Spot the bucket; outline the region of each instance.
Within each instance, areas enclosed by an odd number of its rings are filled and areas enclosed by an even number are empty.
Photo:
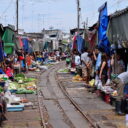
[[[109,94],[105,94],[105,95],[104,99],[106,103],[110,103],[110,95]]]
[[[96,90],[97,97],[98,95],[100,98],[101,94],[101,90]]]
[[[116,100],[117,99],[112,96],[110,96],[110,104],[113,106],[115,106]]]
[[[76,75],[76,72],[72,72],[71,70],[71,75]]]
[[[3,87],[5,86],[5,82],[0,82],[0,86]]]
[[[101,95],[100,97],[104,102],[105,100],[105,92],[101,91]]]

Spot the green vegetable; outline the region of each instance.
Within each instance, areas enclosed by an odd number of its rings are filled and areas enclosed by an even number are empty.
[[[2,87],[0,85],[0,93],[4,91]]]
[[[57,72],[66,73],[70,72],[69,71],[68,69],[61,69]]]
[[[27,78],[23,80],[25,81],[23,82],[29,82],[36,81],[38,79],[32,78]]]
[[[23,74],[18,74],[14,77],[20,77],[25,78],[25,75]]]
[[[16,90],[18,87],[18,83],[14,82],[10,82],[12,83],[9,83],[9,90]]]
[[[19,88],[21,89],[17,89],[19,90],[15,93],[18,94],[34,94],[35,92],[31,90],[28,90],[24,88]]]
[[[14,79],[18,82],[20,80],[24,81],[24,78],[22,77],[14,77]]]

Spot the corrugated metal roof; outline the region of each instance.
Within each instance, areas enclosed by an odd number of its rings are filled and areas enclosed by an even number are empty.
[[[114,13],[110,15],[110,19],[117,17],[126,13],[128,13],[128,7],[122,10],[117,11]]]

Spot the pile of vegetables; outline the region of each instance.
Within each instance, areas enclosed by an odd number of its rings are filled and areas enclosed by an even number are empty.
[[[17,82],[10,82],[9,84],[9,88],[7,89],[12,90],[17,90],[18,88],[19,87]]]
[[[68,73],[69,71],[69,69],[68,69],[64,68],[66,69],[61,69],[57,72],[62,73]]]
[[[28,78],[24,76],[26,75],[22,74],[18,74],[13,78],[19,83],[23,83],[35,81],[37,80],[34,78]]]
[[[4,90],[0,85],[0,93],[4,91]]]
[[[16,94],[33,94],[36,90],[37,89],[36,84],[37,79],[33,78],[28,78],[24,76],[26,75],[22,74],[18,74],[14,77],[15,81],[16,82],[10,82],[9,85],[9,90],[11,91],[16,90]]]
[[[19,88],[16,93],[17,94],[34,94],[35,92],[35,91],[24,89],[26,88]]]

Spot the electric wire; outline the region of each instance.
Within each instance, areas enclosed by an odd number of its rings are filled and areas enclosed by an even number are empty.
[[[2,13],[1,17],[5,15],[4,14],[8,11],[11,6],[13,2],[13,0],[10,0],[9,4],[8,5]]]

